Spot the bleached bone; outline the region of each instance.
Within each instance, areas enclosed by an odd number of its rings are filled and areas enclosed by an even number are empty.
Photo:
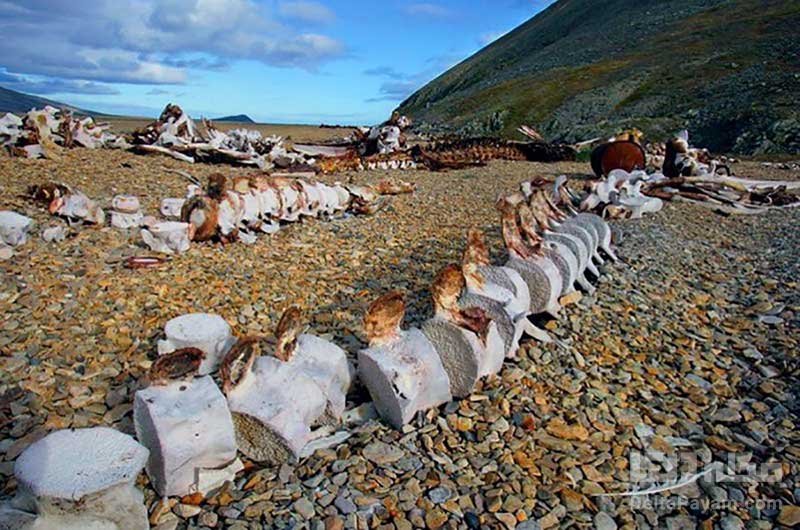
[[[272,357],[257,357],[237,385],[227,392],[228,403],[233,416],[238,446],[243,454],[254,461],[275,464],[298,458],[306,444],[312,440],[312,427],[320,423],[327,413],[328,401],[320,387],[299,367]]]
[[[317,436],[312,430],[320,425],[340,422],[345,406],[345,397],[352,381],[352,371],[344,351],[327,341],[300,332],[304,326],[299,309],[292,307],[285,312],[277,327],[273,356],[262,357],[269,347],[263,337],[248,337],[240,340],[225,357],[220,369],[220,374],[234,419],[240,450],[252,460],[274,462],[299,457],[304,447]]]
[[[399,293],[389,293],[372,304],[364,320],[365,330],[369,340],[369,348],[360,351],[358,355],[359,378],[366,386],[380,415],[395,428],[399,429],[411,421],[417,412],[426,410],[451,400],[450,381],[440,358],[433,345],[418,328],[414,328],[404,331],[400,329],[405,309],[404,301]]]
[[[593,231],[597,238],[599,248],[614,261],[619,261],[611,245],[611,229],[607,222],[598,215],[593,213],[576,211],[573,207],[569,190],[566,185],[567,178],[564,174],[556,179],[553,190],[553,201],[556,206],[561,206],[565,207],[572,220],[585,228]],[[662,174],[655,178],[663,178]]]
[[[309,376],[321,389],[327,400],[326,415],[326,421],[333,423],[339,423],[346,406],[346,396],[352,384],[354,368],[348,363],[346,352],[334,344],[311,334],[301,334],[297,339],[297,346],[290,363],[296,365],[298,369]]]
[[[11,113],[6,113],[0,120],[0,146],[15,145],[20,137],[23,121],[17,116]]]
[[[42,239],[46,242],[60,242],[65,240],[68,232],[66,227],[60,225],[58,226],[52,226],[48,227],[43,230],[41,235]]]
[[[524,198],[514,197],[506,197],[498,200],[497,207],[501,213],[503,239],[508,250],[509,258],[505,266],[518,272],[528,286],[531,303],[530,312],[534,314],[545,313],[557,316],[560,307],[558,300],[564,280],[552,261],[543,256],[538,248],[532,246],[522,238],[523,229],[517,214],[520,207],[524,202]]]
[[[529,333],[533,326],[527,319],[530,307],[530,294],[527,286],[521,276],[514,270],[504,267],[491,266],[483,234],[478,230],[470,230],[462,262],[462,270],[467,288],[459,300],[460,307],[479,307],[491,318],[504,342],[506,357],[515,357],[519,346],[519,342],[524,333]],[[542,329],[533,336],[539,338],[548,335]]]
[[[458,266],[450,265],[440,272],[431,288],[435,307],[435,316],[423,324],[422,332],[433,345],[439,356],[450,381],[452,396],[459,398],[469,395],[480,378],[496,373],[501,369],[505,354],[505,346],[496,326],[480,308],[461,309],[457,303],[465,284],[463,274]]]
[[[90,199],[82,193],[77,191],[74,191],[64,196],[54,199],[50,206],[51,213],[67,218],[70,221],[81,221],[92,224],[103,225],[105,222],[105,213],[96,202]]]
[[[663,203],[661,199],[644,195],[641,192],[642,181],[640,180],[632,184],[627,182],[621,188],[619,197],[615,203],[624,207],[630,211],[632,219],[636,219],[641,218],[644,213],[654,213],[660,211],[663,207]]]
[[[299,179],[298,181],[302,187],[305,196],[304,205],[301,211],[302,215],[310,217],[317,217],[320,213],[323,206],[323,200],[322,191],[317,182],[310,182],[304,179]]]
[[[563,217],[558,220],[551,218],[550,225],[551,230],[555,232],[570,235],[579,239],[584,245],[590,258],[587,263],[587,269],[595,276],[600,276],[600,272],[595,265],[593,261],[594,260],[601,264],[605,262],[598,252],[600,237],[594,224],[588,221],[585,217],[577,218],[571,218],[562,213]]]
[[[209,375],[186,381],[171,381],[162,386],[151,386],[136,392],[134,403],[134,421],[137,438],[151,451],[146,470],[155,489],[162,496],[182,496],[199,492],[206,492],[234,479],[235,473],[218,474],[216,485],[207,482],[200,484],[200,475],[205,472],[228,468],[236,458],[237,448],[231,415],[225,397]]]
[[[146,245],[153,251],[169,254],[182,253],[190,248],[189,223],[170,221],[154,223],[146,229],[141,230],[141,236]]]
[[[142,226],[144,217],[141,212],[133,213],[125,213],[114,211],[110,212],[111,220],[111,226],[116,228],[123,229],[135,228]]]
[[[242,224],[244,213],[244,203],[243,198],[239,194],[232,191],[228,191],[219,203],[218,218],[218,225],[219,231],[222,236],[229,236],[239,229]]]
[[[140,212],[141,206],[137,196],[130,195],[116,195],[112,200],[111,209],[118,212],[132,214]]]
[[[17,492],[10,504],[11,509],[0,513],[0,528],[56,529],[63,530],[97,529],[120,530],[147,530],[149,526],[143,493],[135,487],[136,479],[148,458],[148,450],[129,436],[106,427],[55,431],[29,446],[17,459],[14,470],[17,481]]]
[[[195,160],[193,157],[186,155],[159,145],[136,145],[131,149],[135,152],[138,152],[142,154],[163,154],[169,156],[178,160],[193,164]]]
[[[166,198],[161,201],[159,212],[165,217],[175,219],[179,219],[181,214],[181,210],[186,200],[182,198]]]
[[[0,211],[0,242],[13,247],[24,244],[27,240],[28,234],[32,228],[34,223],[32,219],[12,211]]]
[[[158,341],[158,354],[163,355],[184,348],[198,348],[206,354],[199,369],[199,375],[206,375],[215,371],[222,359],[236,341],[232,335],[230,326],[223,318],[217,315],[201,313],[192,313],[173,318],[165,325],[165,333],[166,339]]]

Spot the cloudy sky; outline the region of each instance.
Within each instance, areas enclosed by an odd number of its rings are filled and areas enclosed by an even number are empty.
[[[434,77],[546,7],[552,0],[440,0],[429,1],[374,0],[0,0],[0,86],[35,94],[98,111],[119,114],[154,116],[168,101],[178,103],[194,115],[217,116],[244,113],[261,122],[320,123],[370,123],[382,121],[400,101]]]

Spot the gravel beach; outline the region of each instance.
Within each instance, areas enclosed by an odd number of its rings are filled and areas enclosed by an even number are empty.
[[[528,530],[554,528],[766,529],[800,524],[800,208],[752,216],[725,217],[691,204],[667,204],[663,211],[640,220],[614,221],[621,263],[606,265],[596,293],[567,307],[561,321],[546,324],[561,345],[525,344],[498,376],[486,379],[471,397],[433,410],[399,433],[375,419],[358,426],[346,444],[316,453],[296,465],[270,469],[248,464],[237,480],[210,499],[159,499],[142,474],[141,481],[154,528],[281,528],[338,529],[487,528]],[[320,178],[371,184],[388,177],[416,182],[417,192],[392,198],[390,207],[373,216],[296,223],[251,245],[196,244],[159,270],[127,270],[121,264],[127,256],[147,254],[137,231],[73,226],[66,242],[44,243],[40,230],[65,223],[20,196],[30,184],[62,180],[107,207],[113,194],[137,194],[146,213],[156,214],[161,198],[185,196],[187,180],[163,168],[182,169],[201,179],[214,172],[245,174],[248,170],[187,164],[161,157],[141,157],[122,152],[78,149],[66,152],[60,162],[0,158],[0,209],[15,210],[37,221],[32,239],[0,266],[0,470],[4,498],[14,494],[13,463],[24,448],[54,429],[107,425],[132,434],[132,397],[156,355],[156,344],[168,319],[189,312],[211,312],[225,317],[237,335],[272,334],[282,312],[293,303],[303,308],[312,333],[331,339],[352,355],[365,345],[360,323],[368,304],[391,288],[407,293],[407,325],[418,325],[433,313],[428,288],[439,268],[460,260],[468,228],[484,229],[495,263],[505,260],[494,201],[525,178],[586,175],[589,164],[496,162],[484,167],[446,173],[378,171]],[[714,468],[723,463],[726,475],[708,473],[675,491],[645,496],[606,496],[660,485]],[[735,166],[737,176],[800,180],[800,173],[745,161]],[[349,407],[361,406],[369,397],[361,387],[351,393]],[[652,467],[645,483],[631,480],[644,464]]]

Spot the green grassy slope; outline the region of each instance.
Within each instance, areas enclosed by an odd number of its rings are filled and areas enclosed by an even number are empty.
[[[549,137],[571,141],[612,133],[621,128],[637,125],[652,137],[660,137],[687,126],[697,142],[716,150],[748,152],[800,152],[800,117],[797,100],[800,96],[800,40],[795,35],[800,23],[800,2],[771,0],[560,0],[545,11],[428,84],[404,102],[399,109],[427,127],[471,134],[498,134],[511,137],[519,124],[531,124]]]

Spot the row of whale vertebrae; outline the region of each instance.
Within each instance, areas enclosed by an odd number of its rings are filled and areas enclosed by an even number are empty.
[[[381,197],[380,188],[348,183],[331,185],[305,178],[272,177],[265,175],[237,177],[229,190],[227,177],[220,174],[212,174],[205,191],[193,186],[181,211],[181,220],[189,224],[190,238],[195,241],[203,241],[218,238],[224,241],[240,240],[251,242],[257,233],[275,233],[279,228],[281,222],[297,222],[301,217],[316,218],[329,218],[349,212],[356,214],[373,214],[385,205],[385,199]]]
[[[432,287],[435,316],[423,326],[421,332],[399,332],[404,306],[396,293],[381,299],[369,310],[365,324],[371,347],[360,354],[359,370],[368,372],[364,380],[379,410],[392,424],[401,425],[409,421],[417,411],[434,405],[451,396],[463,397],[471,392],[480,378],[498,371],[504,358],[515,355],[524,333],[542,341],[550,341],[550,336],[527,320],[530,315],[544,313],[557,317],[560,309],[559,298],[575,291],[575,284],[590,293],[595,290],[584,273],[600,274],[595,263],[602,264],[601,250],[616,261],[611,245],[611,230],[597,215],[561,211],[557,205],[569,205],[563,181],[558,181],[552,194],[546,191],[543,182],[523,183],[520,192],[503,198],[498,202],[509,259],[504,266],[491,266],[482,233],[471,230],[462,266],[448,266],[438,275]],[[413,352],[433,352],[437,355],[417,355]]]
[[[470,229],[461,266],[449,265],[440,272],[431,288],[436,315],[419,329],[401,329],[405,308],[403,293],[393,292],[378,299],[370,308],[365,319],[365,329],[371,347],[360,352],[358,369],[362,382],[367,386],[378,410],[385,419],[398,428],[411,421],[418,412],[471,393],[480,379],[500,371],[504,359],[516,356],[522,337],[526,335],[543,342],[551,342],[551,336],[528,320],[531,315],[549,313],[557,318],[560,310],[559,298],[575,291],[575,284],[590,293],[595,290],[584,275],[588,270],[598,277],[600,273],[596,266],[604,263],[600,250],[613,260],[618,260],[611,246],[611,228],[597,215],[574,212],[563,178],[559,179],[551,191],[545,188],[550,184],[542,180],[522,183],[520,192],[501,198],[498,202],[509,259],[503,266],[492,265],[482,232]]]

